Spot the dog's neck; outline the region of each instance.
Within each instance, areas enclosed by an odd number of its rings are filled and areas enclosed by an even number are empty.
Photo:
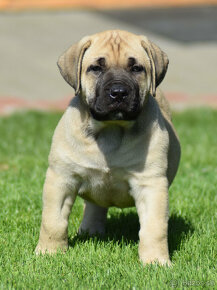
[[[106,129],[112,128],[113,131],[115,127],[117,130],[122,129],[131,129],[134,125],[136,121],[122,121],[124,120],[119,121],[115,120],[116,121],[110,120],[112,121],[98,121],[93,118],[90,115],[89,119],[89,123],[90,127],[95,134],[97,134],[101,131]]]

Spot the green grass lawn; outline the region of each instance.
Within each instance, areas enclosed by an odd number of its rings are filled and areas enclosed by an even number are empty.
[[[86,237],[80,238],[76,235],[82,216],[83,201],[78,198],[73,208],[69,224],[69,249],[67,253],[50,256],[35,256],[34,250],[38,240],[41,217],[42,204],[41,200],[42,190],[47,164],[47,159],[53,131],[60,117],[59,113],[23,113],[0,119],[0,289],[137,289],[198,288],[213,289],[217,287],[216,268],[216,219],[217,153],[217,112],[209,109],[198,109],[174,114],[174,122],[181,140],[182,150],[181,164],[176,178],[170,190],[169,248],[173,264],[173,268],[166,268],[155,265],[143,267],[138,260],[138,233],[139,227],[137,215],[134,208],[121,210],[114,208],[109,210],[106,235],[103,239],[99,237],[91,238]]]

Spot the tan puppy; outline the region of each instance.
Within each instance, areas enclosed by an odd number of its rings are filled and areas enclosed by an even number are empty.
[[[168,217],[168,188],[176,174],[180,157],[180,145],[171,121],[168,103],[160,91],[156,89],[163,79],[167,70],[168,60],[166,54],[144,36],[135,35],[125,31],[114,30],[101,33],[83,38],[79,43],[72,46],[60,57],[58,63],[62,76],[76,91],[75,95],[59,123],[55,131],[49,157],[49,166],[44,187],[42,222],[39,241],[35,253],[52,253],[60,249],[65,250],[68,245],[67,232],[69,215],[77,195],[85,199],[84,217],[79,232],[98,233],[104,233],[107,210],[109,206],[125,207],[136,206],[140,222],[139,241],[139,256],[143,263],[159,262],[161,264],[170,264],[167,239]]]

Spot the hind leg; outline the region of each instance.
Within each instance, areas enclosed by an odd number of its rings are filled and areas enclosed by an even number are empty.
[[[104,234],[105,232],[105,226],[107,214],[108,209],[106,208],[101,207],[92,203],[88,201],[85,201],[84,213],[82,222],[79,229],[79,234],[87,232],[86,233],[93,235],[97,233],[100,234]]]

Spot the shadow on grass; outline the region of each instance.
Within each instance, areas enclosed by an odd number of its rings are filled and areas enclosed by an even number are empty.
[[[87,241],[87,240],[92,241],[98,241],[111,242],[111,241],[120,245],[134,244],[138,242],[139,223],[137,214],[133,212],[129,212],[127,213],[124,212],[116,214],[111,214],[110,218],[107,219],[106,227],[106,231],[105,235],[98,235],[90,236],[87,234],[77,235],[71,238],[69,238],[69,246],[72,247],[77,243],[83,243]]]
[[[97,235],[92,237],[87,234],[77,235],[70,239],[69,240],[69,246],[72,247],[78,243],[84,243],[89,240],[90,241],[99,241],[109,242],[111,241],[118,244],[122,246],[130,244],[137,244],[139,239],[138,235],[139,229],[139,223],[138,216],[136,212],[124,213],[124,212],[117,215],[115,214],[110,217],[107,222],[106,229],[106,234],[103,236]],[[175,214],[172,214],[169,220],[169,225],[168,234],[170,255],[172,258],[174,251],[175,251],[180,249],[181,243],[183,243],[189,234],[192,234],[194,230],[190,222],[179,216]]]
[[[169,247],[170,257],[172,257],[174,252],[180,249],[181,244],[186,240],[186,238],[193,234],[194,230],[193,226],[192,226],[191,222],[176,214],[172,214],[169,219],[168,234],[168,239]]]

